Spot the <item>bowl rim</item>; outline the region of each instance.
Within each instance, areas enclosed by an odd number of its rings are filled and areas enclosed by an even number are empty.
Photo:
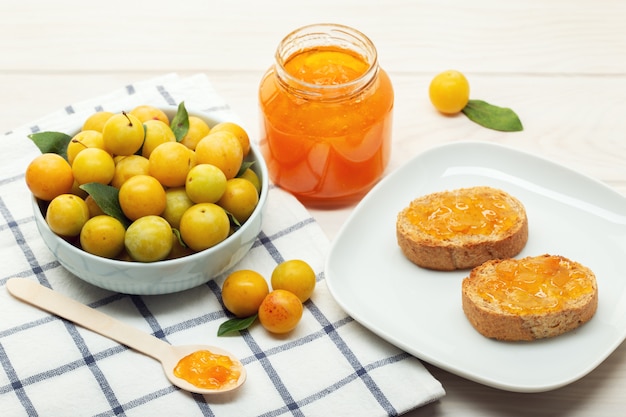
[[[237,230],[222,241],[215,245],[203,250],[179,257],[151,262],[145,262],[108,258],[92,254],[73,244],[53,232],[47,224],[42,209],[42,201],[30,193],[33,211],[33,215],[39,220],[36,222],[47,228],[53,236],[58,240],[60,245],[73,252],[74,251],[88,260],[115,266],[123,266],[127,268],[146,268],[146,266],[171,267],[200,259],[219,251],[232,242],[233,236],[243,233],[255,223],[249,220],[254,216],[259,216],[264,209],[269,192],[269,182],[267,165],[256,143],[250,140],[250,152],[245,159],[254,159],[255,164],[252,166],[257,168],[261,175],[261,190],[257,204],[252,214]],[[196,116],[212,123],[210,126],[226,121],[211,116],[206,113],[199,111],[187,110],[189,116]],[[173,106],[153,106],[168,113],[168,117],[172,117],[172,112],[176,113],[177,107]],[[67,129],[70,133],[81,129],[79,128]]]

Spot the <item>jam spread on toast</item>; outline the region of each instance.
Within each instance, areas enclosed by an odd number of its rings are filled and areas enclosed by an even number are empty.
[[[519,220],[519,214],[509,201],[506,195],[499,193],[482,192],[476,193],[466,193],[453,191],[434,195],[429,198],[411,204],[407,214],[409,221],[431,236],[441,239],[448,239],[458,236],[478,235],[487,236],[494,234],[501,234],[512,228]]]
[[[496,264],[495,271],[496,278],[485,282],[479,295],[485,300],[498,303],[503,310],[515,314],[536,314],[558,310],[565,300],[576,299],[585,294],[593,292],[593,286],[586,273],[562,258],[557,256],[540,256],[515,260],[505,260]]]

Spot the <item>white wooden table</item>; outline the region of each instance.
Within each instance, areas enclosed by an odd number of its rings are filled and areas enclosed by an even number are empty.
[[[110,0],[101,2],[27,0],[0,3],[0,131],[5,132],[68,105],[150,77],[172,72],[187,75],[204,72],[241,118],[253,137],[258,121],[256,92],[259,80],[273,60],[274,51],[281,38],[295,28],[309,23],[334,22],[352,26],[366,33],[377,46],[381,64],[391,75],[396,93],[392,170],[432,145],[468,139],[502,143],[559,161],[626,193],[626,3],[618,0],[537,0],[504,2],[495,0],[460,1],[394,0],[319,0],[315,2],[267,0],[236,0],[220,2],[193,0],[179,2]],[[429,370],[442,382],[448,394],[442,400],[408,414],[415,416],[472,415],[479,416],[524,415],[621,416],[626,408],[626,346],[622,344],[607,360],[585,378],[561,389],[537,394],[518,394],[487,388],[427,364]],[[470,80],[472,97],[512,108],[521,116],[525,132],[504,134],[479,127],[463,117],[443,117],[430,106],[427,94],[428,83],[435,74],[450,67],[463,71]],[[332,240],[352,209],[311,211]]]

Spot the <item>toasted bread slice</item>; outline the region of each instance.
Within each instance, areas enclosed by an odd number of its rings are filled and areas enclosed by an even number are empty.
[[[544,255],[519,259],[496,260],[488,261],[472,270],[462,283],[462,304],[464,312],[472,326],[480,333],[487,337],[507,341],[527,341],[556,336],[574,329],[589,321],[595,314],[598,302],[598,292],[596,278],[592,271],[579,263],[558,255]]]
[[[469,269],[479,265],[488,260],[509,258],[518,254],[526,244],[528,239],[528,221],[524,205],[517,199],[504,191],[491,187],[479,186],[429,194],[414,200],[398,214],[396,225],[397,242],[405,256],[414,263],[422,267],[437,270]]]

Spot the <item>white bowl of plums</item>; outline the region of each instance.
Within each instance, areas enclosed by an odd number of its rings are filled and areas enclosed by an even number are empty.
[[[182,103],[175,107],[163,108],[145,105],[118,112],[98,111],[89,116],[82,125],[69,132],[38,132],[29,136],[42,152],[28,165],[25,173],[26,183],[32,195],[33,212],[38,229],[47,246],[64,268],[86,282],[111,291],[141,295],[173,293],[202,285],[236,265],[250,250],[261,229],[264,208],[268,193],[267,167],[259,151],[241,126],[231,121],[215,120],[202,113],[190,111]]]

